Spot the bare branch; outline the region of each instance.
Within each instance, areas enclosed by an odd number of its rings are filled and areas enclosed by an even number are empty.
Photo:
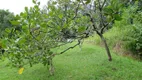
[[[57,46],[58,47],[63,46],[69,43],[72,43],[73,41],[65,43],[64,43]]]
[[[68,48],[58,54],[62,54],[69,50],[74,48],[82,42],[79,40],[78,39],[78,43],[73,46]]]
[[[77,41],[79,42],[73,46],[66,49],[58,54],[54,53],[47,57],[47,59],[48,59],[55,56],[55,55],[59,55],[64,53],[69,50],[74,48],[80,44],[81,44],[81,39]]]
[[[104,0],[104,1],[101,8],[103,9],[104,6],[106,2],[106,0]]]
[[[73,20],[77,17],[78,9],[80,5],[80,3],[79,3],[75,11],[75,15],[72,20]]]
[[[95,27],[93,16],[92,18],[91,14],[90,15],[89,13],[85,15],[89,17],[93,27],[95,31],[97,30],[96,25]]]
[[[103,28],[102,26],[101,31],[102,35],[104,30],[107,26],[108,27],[109,24],[115,20],[116,19],[112,19],[112,21],[110,21],[110,23],[105,24],[103,21]]]
[[[82,4],[85,6],[87,5],[82,1],[84,0],[81,0]]]
[[[104,1],[101,7],[100,2],[99,0],[98,1],[99,5],[100,15],[101,20],[100,21],[100,26],[103,28],[101,28],[101,32],[100,33],[102,34],[104,29],[109,25],[104,23],[104,22],[102,10],[106,2],[106,0],[104,0]],[[104,27],[102,27],[102,26],[103,26]]]
[[[102,11],[102,6],[101,8],[100,0],[98,0],[99,8],[100,11]]]

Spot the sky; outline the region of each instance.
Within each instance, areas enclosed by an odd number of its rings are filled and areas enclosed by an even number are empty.
[[[0,9],[3,9],[7,10],[8,8],[9,11],[14,13],[15,14],[20,14],[20,12],[24,11],[25,6],[30,7],[34,5],[32,2],[32,0],[0,0]],[[37,0],[41,2],[41,6],[39,7],[41,7],[47,3],[47,0]]]

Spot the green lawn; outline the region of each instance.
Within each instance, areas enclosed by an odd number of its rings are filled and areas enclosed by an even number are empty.
[[[142,80],[142,62],[137,61],[126,57],[119,56],[113,53],[112,52],[113,60],[114,61],[110,62],[107,60],[107,56],[105,51],[106,50],[102,48],[94,45],[88,44],[85,43],[82,48],[82,50],[79,50],[81,49],[77,47],[74,49],[70,50],[67,52],[61,55],[56,56],[53,60],[54,60],[55,71],[55,75],[50,77],[48,76],[49,74],[47,68],[45,67],[41,64],[34,65],[33,67],[25,66],[25,68],[23,74],[19,75],[18,73],[18,69],[16,68],[7,67],[8,62],[7,61],[3,62],[0,62],[0,80]]]

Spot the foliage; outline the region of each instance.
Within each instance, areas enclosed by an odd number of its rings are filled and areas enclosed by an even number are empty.
[[[3,55],[5,51],[4,47],[5,48],[6,47],[5,42],[8,42],[5,40],[3,40],[5,36],[6,34],[7,36],[7,31],[6,33],[7,28],[12,28],[13,27],[11,23],[9,22],[12,20],[14,20],[14,14],[10,12],[7,10],[1,10],[0,8],[0,59],[2,59],[3,61],[4,57]]]
[[[141,25],[142,17],[141,19],[142,14],[141,14],[142,12],[140,11],[137,12],[138,7],[136,3],[135,5],[131,6],[128,6],[130,7],[126,10],[125,8],[124,11],[125,11],[123,15],[124,16],[128,16],[123,18],[125,19],[123,20],[124,22],[122,22],[118,23],[118,25],[121,24],[123,25],[121,27],[119,26],[121,28],[123,28],[123,26],[127,28],[124,29],[128,29],[126,30],[128,31],[124,30],[125,33],[122,37],[122,41],[126,41],[125,46],[126,48],[130,50],[135,52],[135,53],[139,54],[140,51],[141,53],[142,45],[142,41],[141,43],[142,38],[142,34],[141,30],[142,32],[142,26],[141,28],[142,23]],[[127,23],[124,23],[125,21]],[[117,25],[117,23],[115,24]],[[131,20],[132,19],[134,20]],[[129,27],[126,27],[127,26]]]
[[[5,33],[5,29],[8,28],[12,27],[12,24],[9,22],[12,20],[14,20],[14,14],[10,12],[7,10],[0,10],[0,38],[4,36]]]
[[[16,16],[17,20],[18,21],[12,21],[10,22],[14,25],[21,25],[22,30],[20,31],[16,31],[12,33],[12,37],[11,38],[7,44],[8,46],[7,48],[9,49],[8,52],[10,56],[8,58],[12,61],[13,65],[18,67],[22,67],[26,64],[29,63],[32,68],[32,66],[33,64],[38,63],[43,63],[43,65],[49,65],[51,70],[52,71],[53,71],[52,58],[54,55],[52,50],[51,52],[51,49],[56,47],[60,45],[59,44],[56,40],[58,40],[59,36],[58,35],[59,29],[57,29],[57,26],[52,25],[52,21],[50,19],[49,15],[42,13],[39,7],[40,2],[35,2],[34,1],[35,5],[34,7],[27,8],[29,7],[25,7],[25,12],[23,12],[19,15]],[[52,28],[53,27],[55,28]],[[9,44],[11,45],[8,45]]]

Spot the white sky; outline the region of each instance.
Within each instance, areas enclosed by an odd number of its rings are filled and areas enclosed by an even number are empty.
[[[18,14],[23,11],[24,11],[24,7],[26,6],[31,7],[29,6],[33,6],[32,0],[0,0],[0,9],[6,9],[4,10],[8,9],[9,11],[15,13],[13,14]],[[41,5],[41,7],[47,3],[47,0],[37,0],[40,1]]]

